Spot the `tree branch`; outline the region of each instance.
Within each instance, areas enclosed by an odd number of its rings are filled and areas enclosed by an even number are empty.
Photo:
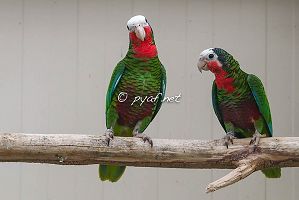
[[[249,158],[240,161],[238,167],[225,176],[209,184],[206,190],[207,193],[213,192],[219,189],[232,184],[239,181],[240,180],[245,178],[257,170],[258,164],[257,159],[253,157],[251,159],[247,159]]]
[[[207,192],[211,192],[234,183],[246,177],[255,171],[271,167],[299,167],[299,137],[269,138],[262,138],[257,148],[253,152],[253,147],[248,145],[250,139],[238,139],[234,140],[234,144],[227,149],[223,144],[222,140],[205,141],[203,140],[181,140],[153,139],[154,146],[151,149],[150,145],[137,138],[125,138],[115,137],[111,142],[109,147],[105,144],[105,136],[91,135],[61,134],[34,134],[12,133],[0,133],[0,162],[18,162],[41,163],[47,163],[63,165],[74,165],[107,164],[146,167],[190,168],[211,169],[211,168],[226,169],[236,169],[224,177],[210,184],[207,189]]]

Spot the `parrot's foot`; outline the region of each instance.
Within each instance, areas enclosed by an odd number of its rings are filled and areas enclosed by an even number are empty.
[[[252,145],[253,143],[254,149],[255,150],[260,140],[261,136],[261,134],[257,132],[253,135],[253,136],[249,144]]]
[[[144,133],[134,132],[133,135],[134,137],[141,138],[145,143],[147,141],[151,146],[152,147],[153,147],[153,143],[151,138],[145,134]]]
[[[112,129],[107,129],[104,135],[105,135],[106,139],[105,139],[107,143],[107,146],[109,146],[110,142],[114,137],[114,134]]]
[[[223,139],[224,141],[224,145],[228,148],[229,145],[232,144],[233,144],[233,139],[235,139],[236,138],[234,132],[227,132]]]

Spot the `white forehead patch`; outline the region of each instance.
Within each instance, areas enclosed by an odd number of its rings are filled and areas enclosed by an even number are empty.
[[[148,24],[145,17],[141,15],[137,15],[133,17],[129,20],[128,19],[127,25],[129,29],[130,29],[135,26],[137,25],[141,25],[144,26],[148,25]]]
[[[209,58],[209,55],[211,54],[215,55],[213,57],[213,59],[217,59],[218,57],[213,50],[215,48],[209,48],[205,50],[200,53],[200,59],[205,59]]]
[[[210,54],[214,54],[213,49],[214,48],[209,48],[205,50],[200,53],[200,56],[203,57],[204,57]]]

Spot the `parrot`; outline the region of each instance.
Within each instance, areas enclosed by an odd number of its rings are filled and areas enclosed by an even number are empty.
[[[153,31],[145,16],[137,15],[127,21],[127,27],[129,34],[129,47],[126,55],[116,66],[112,74],[106,96],[106,129],[105,136],[108,147],[114,136],[129,137],[134,137],[141,138],[144,142],[148,142],[151,147],[154,145],[150,137],[143,133],[144,131],[155,117],[160,109],[165,95],[166,87],[166,71],[159,59],[156,44],[155,44]],[[99,165],[99,178],[103,181],[117,182],[125,171],[126,166]],[[144,101],[148,97],[152,97],[150,101]],[[143,101],[136,103],[136,99]]]
[[[252,138],[249,145],[253,145],[255,151],[261,136],[272,137],[273,133],[271,114],[268,100],[261,80],[255,75],[246,73],[241,69],[238,61],[229,53],[223,49],[219,48],[208,48],[200,53],[199,59],[197,65],[200,72],[205,71],[211,71],[215,76],[212,86],[212,103],[214,111],[222,127],[225,131],[224,143],[227,148],[229,144],[233,144],[233,138]],[[281,168],[267,168],[262,171],[267,178],[279,178],[281,175]]]

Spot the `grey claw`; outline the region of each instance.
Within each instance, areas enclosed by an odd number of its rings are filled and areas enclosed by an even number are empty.
[[[139,138],[141,138],[144,142],[148,142],[152,148],[153,146],[153,142],[151,138],[143,133],[139,133],[137,132],[132,136]]]
[[[114,138],[114,134],[112,130],[111,129],[107,129],[105,133],[106,140],[105,138],[107,145],[108,147],[110,145],[110,141]]]
[[[235,137],[233,132],[229,132],[224,136],[223,140],[224,138],[224,145],[228,148],[229,145],[232,144],[233,144],[233,139],[237,138]]]
[[[144,143],[145,142],[148,141],[148,142],[151,146],[152,147],[153,147],[153,143],[150,137],[146,136],[143,138]]]
[[[256,150],[257,147],[259,143],[261,135],[259,134],[261,133],[255,133],[250,141],[249,145],[253,145],[254,150]]]

